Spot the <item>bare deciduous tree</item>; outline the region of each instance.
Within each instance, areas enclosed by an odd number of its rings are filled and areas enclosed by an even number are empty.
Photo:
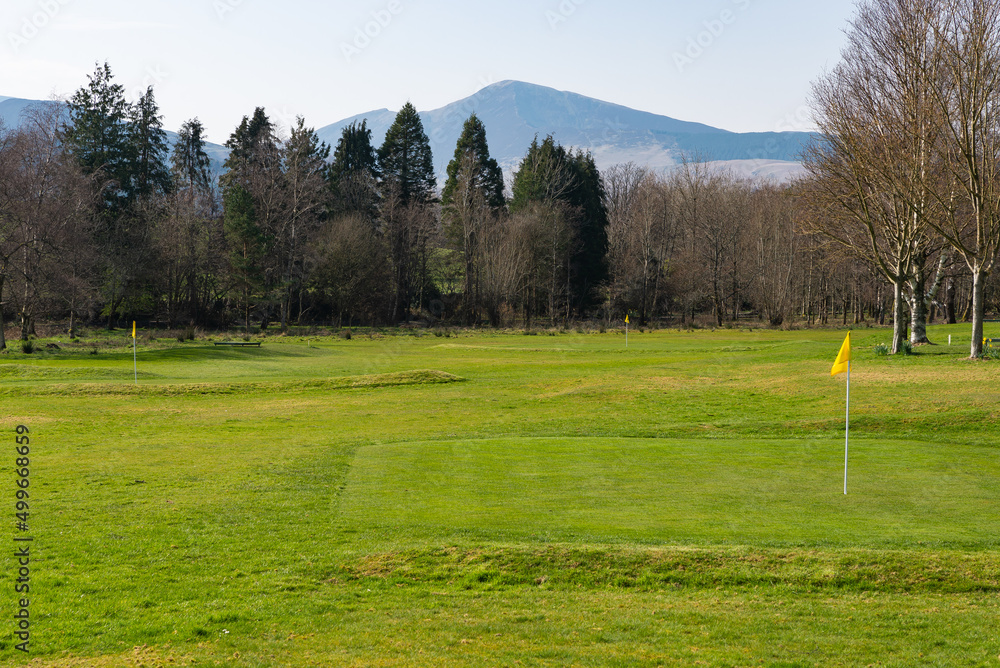
[[[815,193],[821,209],[814,220],[817,229],[877,266],[894,287],[894,321],[893,352],[900,351],[907,329],[905,290],[917,267],[922,267],[929,253],[931,224],[943,214],[934,195],[933,185],[941,171],[936,157],[942,134],[942,118],[932,103],[941,84],[941,54],[935,35],[940,6],[939,0],[873,0],[859,6],[857,18],[853,21],[840,65],[813,85],[813,103],[816,121],[823,136],[807,153],[806,164],[815,179]],[[925,294],[915,294],[911,302],[922,306]],[[924,283],[915,280],[909,287],[921,291]],[[918,329],[923,326],[918,309]]]
[[[971,357],[980,357],[983,352],[984,293],[986,280],[995,267],[1000,249],[1000,4],[979,0],[947,0],[936,34],[944,68],[943,84],[937,91],[935,110],[945,119],[946,143],[943,153],[950,178],[939,183],[938,200],[945,206],[948,216],[934,226],[964,259],[972,276],[972,332]]]
[[[95,190],[74,161],[67,156],[59,135],[59,109],[43,108],[30,109],[18,130],[0,134],[0,290],[5,284],[13,288],[9,293],[19,312],[22,340],[26,340],[33,331],[35,318],[39,309],[55,304],[69,312],[72,336],[78,311],[92,293],[88,281],[94,257],[88,254]],[[0,347],[4,347],[3,320],[0,314]]]

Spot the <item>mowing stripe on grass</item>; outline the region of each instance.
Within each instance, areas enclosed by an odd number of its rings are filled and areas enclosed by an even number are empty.
[[[445,540],[518,542],[527,541],[668,544],[716,544],[774,546],[960,547],[993,548],[1000,542],[1000,478],[991,449],[901,441],[857,440],[854,490],[846,498],[842,493],[842,440],[796,440],[579,438],[552,437],[390,443],[358,447],[340,504],[341,521],[376,540],[402,547],[435,536]]]

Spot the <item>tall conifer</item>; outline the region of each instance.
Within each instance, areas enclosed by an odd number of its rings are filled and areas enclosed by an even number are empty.
[[[387,133],[385,141],[378,151],[378,162],[383,182],[389,182],[397,189],[403,206],[412,202],[423,203],[434,201],[436,193],[436,178],[434,173],[431,148],[421,120],[414,106],[408,101],[399,112]]]

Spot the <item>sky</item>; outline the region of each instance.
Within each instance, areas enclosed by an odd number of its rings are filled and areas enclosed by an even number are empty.
[[[261,105],[278,125],[288,128],[299,115],[316,128],[374,109],[397,110],[408,100],[420,110],[432,110],[471,95],[491,83],[512,79],[548,86],[663,115],[740,132],[812,130],[808,99],[811,82],[838,62],[846,28],[854,13],[854,0],[510,0],[4,0],[0,15],[0,96],[39,99],[66,98],[86,83],[96,64],[107,62],[131,101],[152,84],[167,130],[177,130],[184,121],[198,116],[212,142],[224,143],[243,117]]]

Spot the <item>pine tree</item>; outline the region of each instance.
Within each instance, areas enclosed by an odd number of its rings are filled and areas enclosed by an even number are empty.
[[[480,242],[486,227],[505,204],[502,172],[496,160],[490,157],[484,125],[473,113],[465,123],[452,160],[447,167],[448,178],[442,194],[443,207],[442,212],[446,232],[454,247],[461,252],[464,262],[463,287],[463,307],[467,324],[472,325],[478,321],[479,297],[480,290],[479,269]]]
[[[77,161],[87,176],[101,172],[108,186],[103,190],[106,209],[120,209],[127,205],[132,192],[131,173],[134,149],[130,136],[131,109],[124,96],[124,86],[114,83],[110,65],[106,61],[103,66],[97,66],[94,73],[88,77],[88,84],[77,90],[67,104],[69,121],[63,128],[63,139],[70,153]]]
[[[538,217],[548,225],[545,237],[548,241],[548,262],[550,317],[555,317],[556,302],[564,298],[568,317],[571,307],[580,316],[598,300],[597,287],[607,279],[607,234],[608,218],[602,180],[591,155],[579,152],[573,156],[549,136],[540,145],[535,138],[514,178],[511,210],[515,212],[543,211]]]
[[[331,178],[338,179],[348,174],[364,171],[377,175],[377,164],[375,151],[371,143],[371,130],[367,128],[367,119],[363,119],[360,125],[355,121],[343,129],[335,150],[331,168]]]
[[[167,151],[165,135],[151,87],[134,106],[125,101],[123,86],[114,82],[110,66],[105,62],[73,96],[68,104],[69,120],[62,132],[65,145],[87,175],[96,175],[103,199],[94,233],[104,280],[101,289],[109,329],[124,310],[137,310],[143,302],[152,265],[151,232],[154,220],[160,215],[163,195],[169,187],[169,174],[164,163]]]
[[[168,215],[164,216],[154,231],[159,263],[156,275],[158,290],[165,302],[168,325],[172,329],[185,308],[192,323],[204,320],[210,299],[207,287],[215,281],[219,259],[212,252],[213,242],[219,238],[220,222],[216,214],[217,205],[210,172],[210,160],[205,150],[204,128],[196,117],[182,124],[171,157],[171,171],[174,187],[170,199],[172,205]]]
[[[539,144],[536,136],[519,168],[514,174],[510,207],[513,212],[522,211],[534,202],[557,201],[565,200],[573,182],[573,171],[570,166],[570,157],[565,148],[557,144],[550,134]]]
[[[220,178],[223,194],[225,230],[231,246],[230,267],[235,276],[238,296],[242,304],[245,323],[248,328],[252,302],[256,300],[264,312],[262,326],[266,326],[271,306],[275,306],[279,301],[280,260],[272,250],[282,222],[282,193],[284,186],[280,150],[274,127],[263,108],[257,107],[252,117],[245,116],[225,145],[232,150],[225,164],[228,171]]]
[[[267,178],[268,173],[280,168],[280,159],[275,128],[263,108],[257,106],[252,117],[244,116],[240,124],[224,145],[230,149],[230,154],[225,163],[226,173],[222,180],[224,186],[235,180],[248,185],[249,181],[263,175]]]
[[[383,182],[391,182],[398,192],[401,202],[404,206],[412,202],[427,203],[435,200],[436,178],[434,174],[431,148],[421,120],[414,106],[408,101],[397,115],[386,136],[385,142],[378,151],[378,162]]]
[[[171,176],[166,165],[168,146],[166,134],[162,126],[162,119],[156,102],[151,85],[131,108],[129,128],[129,136],[133,161],[131,169],[134,197],[142,199],[167,192],[171,185]]]
[[[197,117],[182,124],[171,157],[171,162],[174,181],[179,188],[191,188],[197,190],[208,190],[211,184],[210,169],[211,162],[205,150],[204,128]]]
[[[384,237],[387,243],[394,284],[391,320],[395,322],[407,317],[414,299],[420,307],[427,283],[428,247],[433,224],[428,205],[435,201],[436,179],[433,170],[432,155],[428,140],[416,109],[408,102],[397,115],[378,154],[381,177],[381,223]]]
[[[494,209],[500,209],[505,205],[503,175],[497,161],[490,157],[485,128],[481,120],[473,113],[464,125],[462,133],[457,143],[454,156],[447,168],[447,178],[442,195],[442,203],[446,206],[454,201],[456,193],[460,188],[459,177],[463,161],[467,157],[471,159],[473,168],[468,186],[481,192],[487,205]]]
[[[376,154],[371,142],[371,131],[367,128],[366,119],[359,125],[355,122],[344,128],[335,150],[329,174],[331,188],[333,195],[332,209],[334,214],[359,213],[372,222],[376,216],[379,198],[377,185],[378,173]]]
[[[580,316],[600,301],[597,288],[608,280],[607,254],[608,250],[608,216],[605,191],[602,179],[591,154],[578,151],[570,163],[574,173],[574,186],[567,195],[567,201],[580,213],[576,230],[576,242],[571,265],[574,306]]]

